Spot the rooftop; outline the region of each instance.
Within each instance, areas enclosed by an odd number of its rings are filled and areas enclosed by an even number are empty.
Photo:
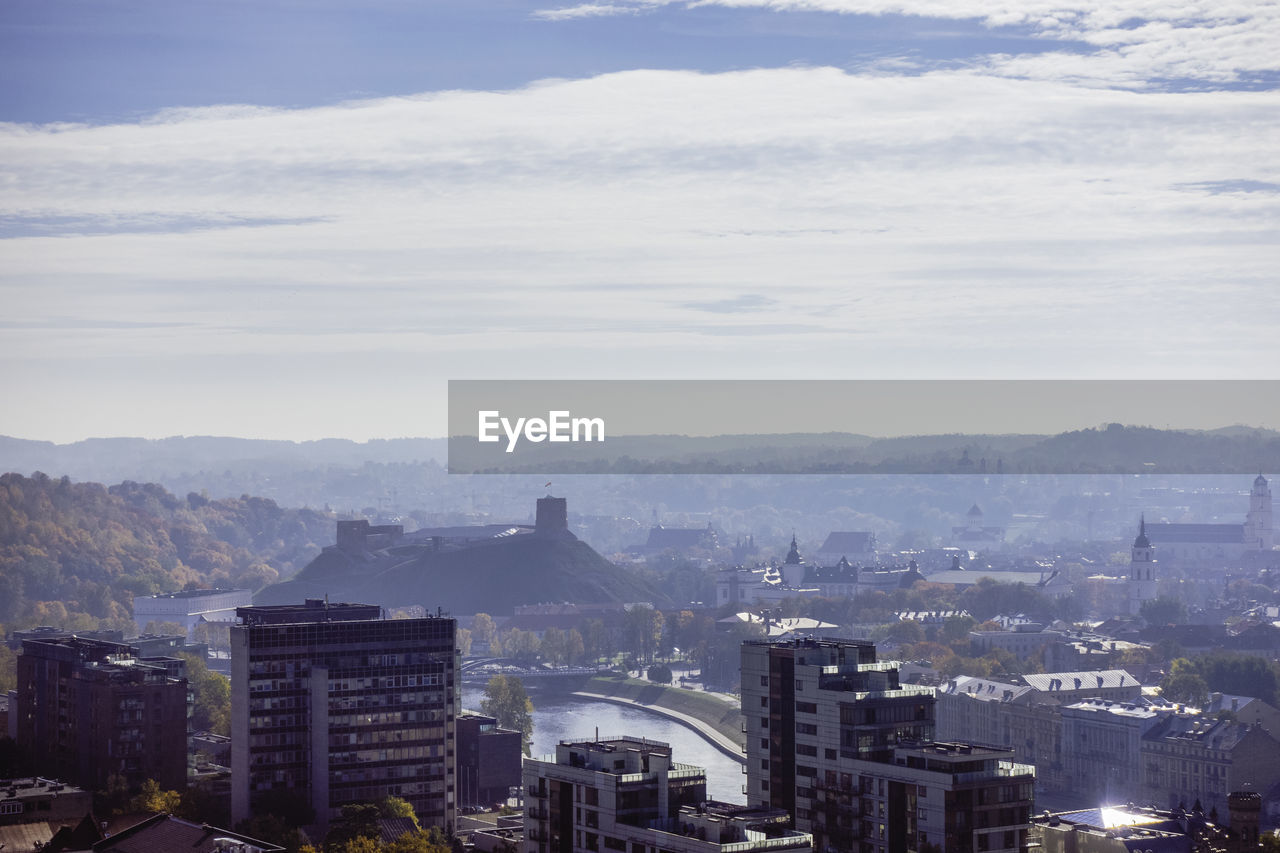
[[[1104,689],[1126,687],[1140,687],[1140,681],[1124,670],[1103,670],[1098,671],[1044,673],[1023,675],[1022,679],[1027,685],[1043,692],[1052,692],[1065,690]]]
[[[376,605],[345,603],[330,603],[324,599],[308,599],[302,604],[271,605],[236,608],[236,615],[245,625],[270,624],[288,624],[347,621],[370,621],[380,619],[382,614],[380,607]]]
[[[46,797],[55,794],[65,795],[83,793],[82,789],[72,785],[42,777],[21,777],[10,779],[0,779],[0,802],[7,800],[20,800]]]
[[[152,596],[140,596],[137,600],[189,599],[199,598],[230,593],[250,593],[250,590],[235,588],[213,588],[209,589],[185,590],[176,592],[159,594]]]

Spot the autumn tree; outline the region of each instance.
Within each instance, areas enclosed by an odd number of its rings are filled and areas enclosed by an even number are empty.
[[[501,727],[521,732],[523,752],[529,756],[533,729],[533,705],[526,692],[522,682],[517,678],[499,674],[492,677],[486,685],[481,707],[483,713],[496,719]]]
[[[472,621],[471,629],[473,642],[489,649],[490,654],[501,654],[500,650],[494,650],[492,646],[497,637],[497,626],[489,614],[482,612],[476,614]]]
[[[542,657],[548,662],[554,665],[560,665],[564,660],[566,652],[566,633],[553,626],[546,629],[542,636],[540,648]]]
[[[1148,625],[1157,626],[1184,624],[1188,618],[1186,606],[1179,599],[1163,596],[1142,603],[1140,607],[1140,614],[1142,618]]]
[[[473,635],[471,631],[465,628],[460,627],[456,629],[456,645],[461,656],[466,657],[470,656],[473,642]]]
[[[180,792],[162,790],[157,782],[153,779],[146,779],[141,787],[140,793],[129,802],[129,811],[173,814],[178,811],[181,801],[181,796]]]
[[[1203,703],[1207,698],[1208,684],[1192,662],[1184,657],[1172,660],[1169,673],[1161,684],[1162,694],[1169,701],[1196,704]]]
[[[230,682],[225,676],[209,670],[205,661],[193,654],[179,653],[186,662],[186,676],[194,697],[194,704],[191,723],[196,730],[206,729],[222,735],[230,735]]]
[[[566,664],[571,666],[577,663],[581,663],[585,649],[584,638],[577,628],[569,630],[566,634],[565,645],[565,654]]]

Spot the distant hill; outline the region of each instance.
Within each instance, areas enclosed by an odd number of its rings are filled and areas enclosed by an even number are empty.
[[[354,556],[330,547],[291,579],[262,589],[255,597],[255,604],[282,604],[328,595],[330,599],[374,603],[390,607],[417,604],[463,614],[482,612],[510,615],[517,605],[547,602],[599,603],[651,602],[663,606],[670,604],[663,595],[632,573],[609,562],[587,544],[571,536],[549,537],[524,533],[457,550],[391,549],[378,554]]]
[[[317,511],[283,509],[270,500],[250,497],[212,501],[193,493],[182,499],[157,485],[128,481],[108,488],[96,483],[74,483],[68,478],[11,474],[0,475],[0,620],[9,628],[48,624],[84,631],[104,627],[132,631],[132,597],[198,586],[243,586],[254,589],[291,573],[312,559],[332,537],[334,517]]]
[[[450,470],[515,474],[1110,474],[1141,473],[1178,474],[1245,474],[1280,468],[1280,431],[1235,427],[1209,431],[1167,430],[1112,424],[1100,428],[1073,431],[1055,435],[922,435],[870,440],[863,436],[839,434],[747,435],[706,437],[668,436],[617,436],[602,444],[523,444],[510,454],[501,443],[480,445],[471,437],[455,439],[450,458]]]
[[[220,474],[228,471],[285,472],[334,467],[358,468],[366,463],[415,463],[432,461],[443,465],[446,452],[445,439],[409,438],[357,442],[344,439],[326,439],[302,442],[205,436],[178,436],[155,440],[129,437],[89,439],[64,445],[0,436],[0,471],[30,472],[41,471],[52,476],[68,475],[76,479],[110,483],[131,480],[142,482],[167,482],[202,471]]]

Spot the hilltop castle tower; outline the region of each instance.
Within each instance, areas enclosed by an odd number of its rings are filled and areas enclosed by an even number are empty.
[[[1128,580],[1129,606],[1129,615],[1138,615],[1142,604],[1156,598],[1157,584],[1155,568],[1154,548],[1146,535],[1145,524],[1145,516],[1140,519],[1140,530],[1132,546]]]
[[[1270,550],[1274,545],[1272,517],[1272,497],[1268,482],[1261,472],[1253,483],[1250,498],[1250,507],[1244,527],[1244,537],[1246,548],[1264,551]]]

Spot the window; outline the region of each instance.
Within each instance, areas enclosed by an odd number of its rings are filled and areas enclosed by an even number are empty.
[[[810,745],[797,743],[795,748],[797,754],[806,756],[815,757],[817,756],[817,747]]]
[[[797,776],[814,777],[818,776],[816,768],[802,765],[796,765],[796,769],[795,772]]]
[[[769,740],[766,738],[760,738],[760,749],[769,749]]]
[[[795,706],[797,712],[804,713],[817,714],[816,703],[801,702],[797,702]]]
[[[829,748],[825,748],[824,752],[826,760],[832,761],[837,760],[838,756],[837,750]]]
[[[767,687],[769,683],[768,675],[760,675],[760,685]]]

